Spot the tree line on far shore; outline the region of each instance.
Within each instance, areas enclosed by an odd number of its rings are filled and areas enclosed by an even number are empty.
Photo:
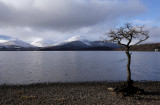
[[[157,50],[160,51],[160,43],[148,43],[146,44],[142,44],[135,46],[131,48],[131,51],[155,51],[155,49],[159,49]],[[119,51],[124,50],[123,46],[122,48],[115,49],[115,51]]]

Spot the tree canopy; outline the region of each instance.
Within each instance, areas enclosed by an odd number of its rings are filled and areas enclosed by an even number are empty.
[[[110,33],[109,31],[108,36],[110,39],[109,41],[113,42],[117,42],[118,44],[123,46],[129,48],[128,50],[133,46],[137,45],[149,38],[149,34],[148,36],[149,32],[145,30],[144,31],[144,26],[132,26],[132,24],[128,23],[127,22],[124,26],[119,28],[110,30]]]

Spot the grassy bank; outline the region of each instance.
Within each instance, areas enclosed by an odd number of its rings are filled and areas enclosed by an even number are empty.
[[[120,82],[91,82],[71,83],[42,83],[26,85],[1,85],[0,88],[0,105],[51,105],[65,105],[76,105],[76,104],[80,105],[82,104],[87,105],[91,104],[106,105],[138,105],[136,104],[143,105],[159,105],[160,103],[160,82],[156,82],[152,81],[138,82],[137,80],[134,85],[145,90],[145,94],[143,95],[137,95],[130,97],[120,97],[113,94],[108,89],[109,87],[113,87],[113,88],[122,83]]]

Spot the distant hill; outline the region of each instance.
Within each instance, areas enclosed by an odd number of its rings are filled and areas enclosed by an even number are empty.
[[[116,43],[108,43],[101,41],[86,40],[85,38],[78,36],[74,36],[64,41],[59,42],[55,43],[54,41],[50,40],[43,40],[31,42],[33,43],[31,44],[16,38],[4,35],[0,35],[0,51],[15,51],[19,50],[20,51],[113,51],[111,50],[118,51],[123,50],[123,47],[122,49],[119,47],[121,46]],[[132,48],[131,50],[134,51],[155,51],[155,49],[158,49],[160,52],[160,43],[147,43],[149,44],[144,44],[138,45]]]
[[[56,43],[54,41],[50,40],[44,40],[36,41],[32,42],[32,44],[26,42],[18,39],[16,38],[11,37],[3,35],[0,35],[0,51],[32,51],[40,51],[65,51],[70,50],[68,51],[74,50],[72,51],[92,50],[90,51],[97,50],[103,50],[107,51],[108,50],[112,50],[116,48],[119,48],[119,45],[115,43],[108,43],[101,41],[93,41],[87,40],[78,36],[76,36],[72,37],[67,40]]]
[[[6,51],[10,50],[8,51],[12,50],[10,51],[19,50],[31,50],[32,48],[32,50],[36,47],[24,41],[20,40],[16,38],[11,37],[4,35],[0,35],[0,49],[1,51],[5,51],[8,50]]]
[[[160,52],[160,43],[150,43],[148,44],[142,44],[134,47],[130,50],[137,51],[155,51],[155,49],[159,49]]]
[[[131,51],[155,51],[155,49],[158,49],[160,52],[160,43],[149,43],[147,44],[142,44],[132,47]],[[116,49],[113,50],[125,50],[122,48],[123,49],[120,48]]]
[[[66,50],[64,51],[69,50],[75,50],[73,51],[78,50],[76,51],[83,50],[112,50],[116,48],[120,48],[118,47],[120,46],[114,43],[107,43],[99,41],[90,41],[86,40],[84,41],[80,41],[76,40],[78,41],[72,41],[59,44],[57,44],[52,46],[41,48],[41,50],[53,51],[58,50],[63,50],[61,51]]]
[[[41,48],[40,50],[44,51],[48,50],[46,51],[65,51],[69,50],[69,51],[71,50],[76,51],[89,50],[93,51],[91,50],[112,50],[116,48],[119,48],[119,45],[115,43],[108,43],[101,41],[96,41],[86,40],[85,38],[78,36],[74,36],[64,41],[57,43],[54,44],[50,46]]]
[[[54,44],[55,44],[55,42],[51,40],[42,40],[44,39],[36,41],[35,41],[31,43],[33,46],[40,47],[45,47],[50,46]]]

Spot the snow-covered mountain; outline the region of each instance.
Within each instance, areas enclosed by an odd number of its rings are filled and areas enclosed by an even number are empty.
[[[30,44],[21,40],[20,40],[16,38],[11,37],[3,35],[0,35],[0,50],[31,50],[110,50],[121,47],[117,44],[113,43],[108,43],[101,41],[94,41],[88,40],[83,37],[79,36],[74,36],[64,41],[57,43],[51,40],[44,40],[42,39],[37,41],[37,40],[33,42]]]
[[[53,46],[60,46],[65,44],[74,42],[79,41],[84,42],[82,43],[90,44],[87,42],[89,41],[85,39],[80,36],[76,35],[78,36],[74,36],[64,41],[57,43],[53,44]]]
[[[68,39],[63,42],[57,43],[52,46],[59,46],[63,45],[70,44],[72,43],[73,45],[73,43],[79,45],[80,43],[87,47],[100,47],[105,46],[103,47],[107,46],[113,48],[119,48],[119,45],[115,43],[108,43],[110,42],[107,43],[103,41],[93,41],[87,40],[79,36],[74,36]]]
[[[26,47],[24,48],[34,47],[34,46],[28,43],[23,41],[16,38],[11,37],[3,35],[0,35],[0,47],[10,48],[15,47]]]
[[[73,36],[75,37],[72,37],[68,39],[63,42],[57,43],[52,46],[44,48],[44,50],[109,50],[121,47],[117,44],[113,43],[108,43],[101,41],[93,41],[87,40],[78,36]]]
[[[54,44],[55,44],[55,42],[51,40],[42,40],[44,39],[36,41],[35,41],[31,43],[33,45],[37,47],[45,47],[50,46]]]

